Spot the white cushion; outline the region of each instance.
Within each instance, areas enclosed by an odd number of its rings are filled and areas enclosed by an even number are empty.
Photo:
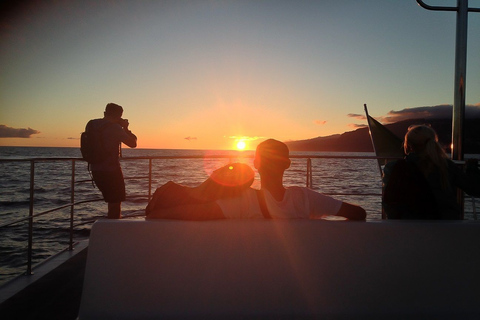
[[[148,221],[107,220],[96,222],[92,228],[79,319],[134,319],[167,317],[182,318],[247,318],[251,317],[294,318],[325,316],[346,317],[421,317],[426,316],[439,318],[480,316],[480,224],[473,222],[349,222],[310,220],[259,220],[191,221],[166,220]]]

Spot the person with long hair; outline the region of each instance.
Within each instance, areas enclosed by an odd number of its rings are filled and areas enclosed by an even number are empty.
[[[438,219],[462,219],[461,208],[457,202],[457,187],[471,195],[480,196],[480,172],[477,161],[473,159],[467,160],[466,172],[449,159],[438,141],[438,137],[434,129],[427,125],[416,125],[409,127],[404,139],[404,150],[406,155],[404,159],[389,163],[385,166],[383,179],[385,188],[383,199],[384,209],[388,219],[423,219],[427,220]]]

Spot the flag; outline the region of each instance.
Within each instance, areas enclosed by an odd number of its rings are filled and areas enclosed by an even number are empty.
[[[383,172],[382,167],[388,162],[397,158],[403,158],[404,154],[403,143],[402,139],[397,136],[379,122],[373,118],[368,114],[367,105],[365,104],[364,106],[371,139],[374,151],[377,157],[378,165],[381,177],[383,177]],[[386,219],[386,215],[382,204],[382,219]],[[384,190],[382,186],[382,200]],[[384,157],[384,159],[380,158]]]
[[[387,162],[392,159],[387,158],[404,158],[403,140],[394,134],[388,129],[379,122],[370,116],[369,116],[366,104],[364,106],[369,129],[371,139],[374,151],[377,157],[383,157],[388,159],[378,159],[381,175],[382,173],[381,166]]]

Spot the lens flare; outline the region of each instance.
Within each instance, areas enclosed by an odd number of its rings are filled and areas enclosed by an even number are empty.
[[[246,145],[245,141],[241,140],[237,142],[236,146],[238,150],[244,150],[246,147]]]

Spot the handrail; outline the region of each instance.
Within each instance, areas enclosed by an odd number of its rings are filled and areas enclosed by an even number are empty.
[[[40,158],[0,159],[0,162],[30,162],[30,189],[29,212],[29,216],[10,221],[0,224],[0,228],[7,227],[28,221],[28,227],[27,268],[26,275],[32,274],[33,238],[33,227],[34,219],[70,207],[69,222],[70,237],[69,241],[68,250],[73,250],[74,238],[74,230],[79,226],[94,222],[98,217],[77,223],[74,223],[75,213],[75,207],[79,205],[104,200],[98,197],[93,199],[75,200],[75,186],[87,182],[92,182],[92,179],[86,179],[76,180],[76,173],[75,166],[78,161],[86,161],[82,158],[78,157],[52,157],[48,158]],[[37,213],[34,213],[35,169],[35,164],[39,162],[46,162],[49,161],[71,161],[70,203],[64,204],[60,206]],[[145,199],[148,203],[152,194],[152,160],[199,159],[212,159],[245,158],[252,158],[254,154],[244,154],[240,153],[237,155],[222,155],[156,156],[121,157],[122,161],[127,161],[148,160],[148,174],[145,175],[124,177],[126,180],[137,179],[148,179],[148,195],[144,196],[139,195],[127,196],[127,200],[136,199]],[[307,168],[306,185],[311,188],[313,185],[313,178],[312,159],[335,159],[352,160],[356,159],[371,160],[375,160],[380,158],[375,156],[355,155],[302,155],[290,154],[291,159],[307,159]],[[328,195],[363,196],[381,196],[381,193],[324,193]],[[135,214],[131,217],[140,216],[142,214]]]
[[[32,215],[32,218],[40,217],[41,216],[69,207],[75,206],[75,205],[87,203],[99,201],[103,201],[103,199],[99,198],[94,198],[96,199],[91,199],[70,203],[60,206]],[[31,219],[31,216],[26,216],[28,217],[21,218],[2,224],[0,224],[0,228],[6,227],[9,226],[26,221]]]
[[[307,170],[306,183],[306,187],[311,188],[313,187],[313,182],[312,180],[313,176],[312,165],[311,158],[308,158],[307,161]]]
[[[457,7],[453,7],[437,6],[433,6],[426,4],[421,0],[416,0],[417,4],[424,8],[428,10],[443,11],[456,11],[457,9]]]
[[[32,275],[32,266],[33,244],[33,221],[34,199],[34,173],[35,165],[34,167],[35,162],[32,160],[30,163],[30,197],[29,204],[28,235],[28,239],[27,258],[28,258],[26,275]]]
[[[4,223],[0,224],[0,228],[11,226],[23,222],[28,221],[28,232],[27,269],[26,274],[32,274],[33,238],[33,219],[42,216],[70,207],[69,227],[70,231],[70,238],[68,250],[73,250],[73,232],[76,227],[94,222],[98,217],[75,224],[74,219],[75,207],[81,204],[89,203],[104,200],[98,197],[90,199],[75,201],[75,186],[82,183],[91,182],[91,179],[75,180],[76,173],[75,166],[77,161],[86,161],[81,158],[70,157],[72,158],[40,158],[18,159],[0,159],[0,162],[30,162],[30,191],[29,212],[28,216]],[[71,161],[72,170],[71,177],[70,203],[66,204],[34,214],[35,163],[44,161]],[[235,156],[229,155],[209,155],[205,156],[200,155],[196,156],[157,156],[123,157],[122,160],[148,160],[148,175],[125,177],[126,180],[137,179],[148,179],[148,196],[137,195],[131,196],[127,196],[127,200],[136,199],[144,199],[149,201],[151,197],[152,181],[152,161],[156,159],[201,159],[210,158],[214,159],[229,158],[235,158]],[[387,159],[389,160],[397,158],[389,158],[373,156],[355,155],[299,155],[291,154],[291,158],[307,160],[307,168],[306,185],[311,188],[313,185],[313,178],[312,159],[341,159],[346,160],[357,159],[370,160]],[[323,193],[327,195],[362,196],[381,196],[381,193]],[[254,155],[244,155],[244,157],[250,158]],[[135,214],[131,217],[141,216],[143,214]]]
[[[458,5],[457,7],[439,6],[433,6],[426,4],[425,4],[423,0],[416,0],[417,4],[424,8],[428,10],[437,11],[457,11],[458,9]],[[467,11],[472,12],[480,12],[480,8],[467,8]]]
[[[247,155],[239,154],[239,156],[225,155],[200,155],[180,156],[182,155],[174,156],[136,156],[134,157],[124,156],[119,159],[123,160],[146,160],[153,159],[151,160],[186,159],[206,159],[204,158],[213,159],[240,158],[252,158],[254,155]],[[305,159],[309,158],[316,159],[364,159],[368,160],[385,159],[389,160],[398,158],[394,157],[383,157],[360,155],[302,155],[290,154],[289,157],[294,158]],[[11,159],[4,158],[0,158],[0,162],[28,162],[33,161],[37,162],[42,161],[64,161],[68,160],[85,161],[82,157],[42,157],[40,158],[9,158]],[[80,180],[76,182],[82,181]]]

